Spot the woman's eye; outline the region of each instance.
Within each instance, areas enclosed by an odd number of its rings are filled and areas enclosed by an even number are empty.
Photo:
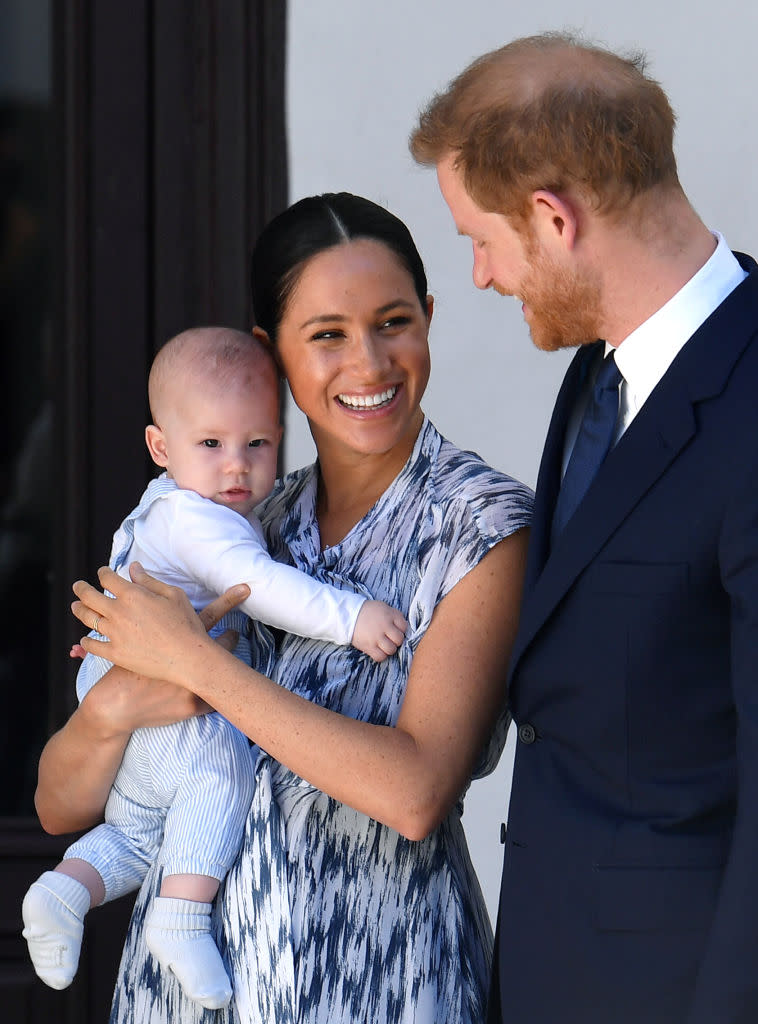
[[[202,442],[205,447],[210,448],[217,448],[220,443],[217,439],[206,439]]]
[[[249,448],[258,448],[264,444],[264,439],[256,439],[249,441]]]
[[[411,322],[411,318],[407,316],[402,315],[387,319],[380,324],[380,329],[395,329],[405,327]]]
[[[317,341],[327,341],[334,340],[340,336],[340,332],[333,330],[326,330],[315,333],[312,337],[312,340]]]

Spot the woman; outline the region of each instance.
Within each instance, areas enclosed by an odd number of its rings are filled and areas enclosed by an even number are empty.
[[[492,935],[460,825],[461,799],[473,774],[491,771],[503,746],[506,667],[517,619],[531,497],[526,488],[444,441],[420,410],[430,368],[428,331],[433,309],[421,260],[405,226],[380,206],[344,193],[303,200],[272,221],[259,239],[252,263],[256,332],[273,350],[297,404],[307,415],[318,453],[317,463],[286,478],[260,511],[272,553],[322,580],[364,592],[400,608],[410,624],[400,652],[379,666],[349,650],[289,635],[281,637],[274,659],[261,656],[254,672],[208,638],[183,595],[134,569],[132,585],[101,569],[101,583],[117,596],[115,602],[83,582],[75,585],[74,614],[110,638],[107,655],[117,665],[46,748],[40,768],[39,817],[52,831],[86,826],[99,816],[131,729],[216,707],[257,744],[256,786],[244,846],[219,902],[219,919],[236,993],[227,1020],[342,1024],[369,1021],[478,1024],[483,1018]],[[114,1004],[113,1020],[203,1020],[167,977],[158,976],[131,929]],[[137,920],[158,878],[147,879],[136,910]],[[75,780],[76,769],[86,764],[91,781]],[[224,611],[239,595],[231,594],[212,611]],[[87,651],[103,651],[96,641],[84,639]]]

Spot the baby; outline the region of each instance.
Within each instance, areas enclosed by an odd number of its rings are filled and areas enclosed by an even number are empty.
[[[407,625],[401,614],[384,603],[326,585],[269,557],[260,524],[252,511],[273,489],[280,437],[277,372],[270,354],[254,337],[225,328],[197,328],[169,340],[155,358],[148,381],[152,423],[146,429],[146,444],[154,462],[167,471],[151,482],[137,506],[114,535],[110,566],[128,579],[128,564],[136,560],[162,581],[182,587],[197,610],[235,583],[248,582],[251,596],[214,631],[232,628],[240,633],[236,655],[250,662],[250,617],[292,633],[354,646],[378,662],[397,651]],[[145,943],[163,968],[173,970],[189,998],[210,1009],[226,1006],[232,996],[230,982],[210,931],[211,903],[240,846],[253,788],[254,757],[248,739],[216,712],[169,726],[137,730],[131,737],[105,809],[105,822],[73,844],[55,870],[44,873],[29,889],[23,903],[24,934],[36,973],[53,989],[68,987],[77,970],[86,910],[137,888],[159,853],[163,871],[160,891],[145,921]],[[86,655],[76,678],[79,701],[112,665],[98,656]]]

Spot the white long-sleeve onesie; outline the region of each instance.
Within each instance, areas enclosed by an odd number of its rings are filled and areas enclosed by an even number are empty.
[[[66,857],[78,857],[93,865],[103,877],[108,901],[140,886],[150,864],[159,857],[165,874],[192,873],[222,878],[231,866],[240,844],[253,789],[254,758],[248,739],[219,714],[213,713],[165,727],[138,729],[131,737],[105,809],[105,821],[67,849]],[[252,594],[239,608],[246,615],[291,633],[348,645],[365,596],[319,582],[292,567],[273,561],[267,552],[260,522],[178,487],[165,474],[150,483],[141,500],[115,533],[109,565],[128,579],[128,564],[138,560],[151,575],[185,590],[196,611],[233,584],[246,582]],[[77,676],[77,693],[80,701],[112,665],[103,658],[87,654]],[[250,663],[248,620],[238,611],[220,622],[217,631],[229,626],[241,633],[236,655]]]

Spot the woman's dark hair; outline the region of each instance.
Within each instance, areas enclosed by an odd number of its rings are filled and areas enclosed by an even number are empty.
[[[272,219],[259,236],[252,255],[251,288],[255,324],[266,331],[273,344],[290,296],[310,259],[326,250],[351,240],[366,239],[382,243],[392,251],[411,275],[422,309],[426,308],[427,282],[422,260],[406,225],[386,209],[364,198],[343,192],[303,198]]]

